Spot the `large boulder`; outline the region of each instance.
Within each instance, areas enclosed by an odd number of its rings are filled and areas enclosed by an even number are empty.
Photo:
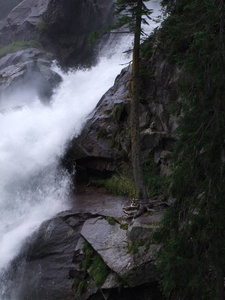
[[[69,276],[69,273],[72,266],[72,261],[76,245],[80,237],[79,232],[82,226],[83,222],[87,219],[88,215],[68,212],[43,223],[39,229],[25,245],[19,257],[12,263],[10,268],[3,278],[5,277],[6,281],[5,292],[5,296],[13,299],[30,300],[30,299],[37,300],[43,299],[48,300],[55,299],[57,300],[72,299],[72,280]],[[13,278],[13,286],[10,285],[10,279]]]
[[[118,223],[111,224],[105,219],[101,217],[97,217],[86,221],[82,227],[81,234],[91,245],[103,259],[112,271],[117,274],[131,287],[137,286],[148,282],[155,281],[156,277],[158,273],[155,265],[157,246],[155,245],[149,245],[152,230],[151,226],[147,226],[147,230],[142,226],[138,225],[139,232],[139,236],[134,240],[129,239],[129,235],[127,233],[126,226]],[[145,239],[139,239],[143,230],[144,232]]]
[[[24,0],[10,12],[6,18],[0,21],[1,46],[6,45],[14,41],[23,41],[36,40],[41,43],[45,50],[54,53],[58,60],[71,66],[73,64],[91,63],[96,55],[94,47],[90,47],[88,42],[91,32],[99,30],[113,21],[112,8],[113,0],[66,0]]]
[[[51,220],[44,222],[34,235],[27,241],[19,257],[15,259],[10,268],[1,278],[4,286],[4,299],[33,300],[45,299],[52,300],[76,299],[83,300],[92,299],[101,300],[104,295],[108,299],[123,299],[136,300],[138,296],[144,300],[163,299],[158,289],[156,261],[157,246],[151,243],[152,232],[162,218],[163,212],[143,215],[131,222],[123,216],[122,207],[125,200],[120,202],[120,208],[109,216],[89,213],[89,206],[80,212],[70,211],[63,212]],[[90,271],[83,268],[87,253],[84,249],[84,245],[88,242],[89,248],[93,248],[91,252],[101,258],[108,269],[108,275],[101,284],[96,284]],[[85,280],[86,287],[80,292],[75,289],[75,282]]]
[[[35,99],[35,97],[39,97],[40,100],[46,103],[50,100],[53,90],[61,81],[61,76],[52,70],[51,69],[52,62],[51,55],[43,50],[33,48],[29,48],[10,53],[0,58],[0,99],[1,107],[5,108],[16,105],[16,106],[28,103]]]
[[[24,0],[9,13],[7,17],[0,21],[1,45],[5,45],[9,44],[14,41],[24,41],[35,40],[40,39],[41,32],[37,30],[36,25],[42,20],[43,16],[47,9],[50,2],[50,0],[44,1],[46,0]]]
[[[57,53],[59,59],[66,63],[71,65],[74,64],[82,65],[84,63],[89,65],[96,57],[97,52],[95,46],[90,46],[89,41],[90,36],[93,31],[97,31],[103,28],[107,25],[113,23],[113,0],[67,0],[66,2],[63,0],[52,0],[44,17],[47,27],[46,33],[48,40],[46,45],[53,53]]]

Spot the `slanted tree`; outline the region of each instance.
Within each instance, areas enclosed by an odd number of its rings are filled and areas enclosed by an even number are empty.
[[[145,2],[148,2],[150,0],[117,0],[115,4],[115,13],[118,17],[117,22],[114,28],[118,28],[124,26],[130,30],[134,35],[133,56],[133,61],[131,92],[131,134],[132,156],[133,173],[137,194],[138,199],[141,200],[142,199],[147,200],[147,194],[144,180],[140,144],[139,116],[140,90],[140,50],[141,36],[143,33],[142,24],[147,22],[146,17],[148,18],[153,11],[146,7]]]
[[[180,100],[174,104],[174,110],[179,117],[178,140],[174,154],[171,179],[171,194],[176,200],[165,216],[161,226],[155,236],[161,246],[159,257],[159,264],[162,274],[161,280],[164,293],[171,299],[214,300],[224,300],[225,240],[225,89],[225,0],[188,0],[178,1],[164,0],[169,15],[162,25],[161,33],[161,47],[168,59],[182,68],[180,79]]]

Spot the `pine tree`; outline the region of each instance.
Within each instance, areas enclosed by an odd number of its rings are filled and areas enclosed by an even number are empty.
[[[169,15],[162,25],[161,34],[161,46],[165,54],[170,61],[179,65],[182,70],[180,78],[180,100],[175,105],[175,110],[179,118],[178,140],[173,159],[173,165],[171,179],[171,194],[176,200],[165,216],[161,226],[155,236],[158,242],[162,244],[159,256],[159,266],[162,272],[162,285],[164,293],[171,299],[187,300],[186,299],[224,300],[225,237],[225,70],[225,5],[223,0],[188,0],[178,1],[164,0]]]
[[[132,156],[133,174],[136,188],[137,192],[137,196],[140,201],[142,199],[147,200],[147,194],[145,185],[144,180],[140,146],[139,118],[140,89],[140,51],[141,35],[143,34],[142,27],[142,23],[146,23],[146,19],[143,17],[149,17],[152,11],[146,7],[145,2],[148,2],[150,0],[117,0],[115,4],[116,9],[115,13],[118,17],[117,23],[114,28],[125,26],[134,34],[133,61],[132,81],[131,88],[132,95],[131,96],[131,134]]]

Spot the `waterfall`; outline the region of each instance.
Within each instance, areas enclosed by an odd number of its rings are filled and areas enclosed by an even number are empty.
[[[59,212],[70,208],[70,194],[71,180],[70,176],[60,165],[60,159],[63,155],[68,144],[75,134],[79,134],[86,117],[93,109],[102,96],[113,83],[115,78],[123,67],[125,63],[131,61],[124,52],[131,44],[132,36],[117,38],[116,42],[110,41],[100,52],[99,63],[93,68],[86,70],[74,70],[64,73],[57,67],[52,67],[62,76],[63,81],[55,91],[49,106],[44,105],[37,97],[23,103],[24,91],[17,95],[12,102],[17,107],[8,104],[0,114],[0,130],[1,134],[0,145],[0,263],[0,278],[11,262],[19,253],[24,242],[40,225],[43,221],[50,218]],[[0,299],[3,300],[4,288],[0,286]]]
[[[123,42],[115,54],[108,57],[104,55],[100,58],[97,66],[87,70],[70,71],[66,74],[56,67],[53,68],[62,75],[63,81],[54,94],[50,106],[46,106],[38,99],[31,99],[30,103],[19,107],[4,109],[4,113],[0,114],[0,129],[1,133],[0,146],[0,222],[0,272],[3,272],[10,262],[17,256],[24,241],[32,232],[38,228],[43,221],[53,216],[57,213],[70,207],[69,194],[71,182],[69,174],[59,167],[59,162],[71,138],[80,131],[87,115],[91,112],[106,90],[112,85],[115,78],[123,67],[121,64],[130,60],[124,56],[123,51],[127,48],[130,38],[128,37],[127,42]],[[18,99],[22,98],[18,94]]]

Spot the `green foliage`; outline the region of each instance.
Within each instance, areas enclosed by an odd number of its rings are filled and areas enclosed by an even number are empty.
[[[106,26],[106,28],[101,30],[92,32],[89,38],[89,42],[92,46],[103,34],[107,32],[111,32],[118,29],[122,27],[126,27],[122,33],[127,33],[131,32],[133,33],[137,32],[136,22],[135,22],[137,13],[141,15],[141,20],[142,24],[148,24],[147,19],[151,19],[151,15],[153,11],[152,9],[148,9],[145,4],[145,3],[151,1],[149,0],[143,0],[142,3],[142,7],[141,11],[137,11],[137,1],[135,0],[117,0],[114,4],[115,9],[113,14],[117,16],[117,20],[116,24]],[[140,35],[144,35],[144,33],[142,29],[140,31]]]
[[[122,224],[120,225],[120,229],[125,230],[127,230],[129,225],[126,223],[127,224]]]
[[[168,177],[164,175],[164,176],[160,175],[160,171],[159,166],[155,163],[151,153],[147,153],[144,158],[144,175],[148,196],[152,198],[155,197],[159,197],[163,200],[167,198],[169,194],[169,182]],[[132,198],[136,198],[136,191],[134,182],[131,170],[127,169],[123,169],[120,173],[114,175],[110,178],[102,180],[96,180],[95,183],[98,186],[103,186],[111,193],[115,195],[127,196],[132,199]]]
[[[85,257],[82,262],[81,265],[83,270],[86,271],[87,271],[91,264],[91,257],[85,256]]]
[[[38,42],[34,40],[29,40],[31,41],[25,42],[20,41],[12,42],[12,43],[8,45],[3,47],[0,51],[0,58],[8,54],[9,53],[15,52],[22,49],[31,48],[41,48],[41,44]]]
[[[110,270],[108,267],[99,255],[94,255],[92,262],[92,264],[90,270],[90,275],[94,278],[94,282],[96,286],[100,286],[104,283],[110,272]]]
[[[81,280],[78,286],[78,290],[79,294],[80,295],[86,291],[87,289],[87,282],[84,278],[82,281]]]
[[[141,11],[137,11],[137,1],[135,0],[117,0],[115,3],[115,15],[117,15],[118,16],[116,25],[115,26],[111,26],[111,29],[115,29],[120,28],[124,26],[128,28],[130,32],[135,32],[137,31],[136,24],[136,15],[139,14],[141,15],[141,20],[143,24],[148,24],[145,18],[149,19],[148,18],[150,19],[150,15],[152,14],[153,10],[146,7],[145,3],[151,1],[149,0],[143,0],[142,3],[142,7]],[[141,30],[140,34],[144,34],[145,33]]]
[[[133,255],[134,263],[135,264],[137,264],[139,259],[143,253],[144,250],[145,252],[149,251],[150,243],[151,243],[149,239],[148,241],[142,240],[137,240],[135,241],[131,241],[127,242],[127,253]],[[141,252],[140,250],[141,247]]]
[[[47,30],[47,25],[45,21],[44,20],[40,20],[36,25],[36,28],[41,32],[43,32]]]
[[[190,299],[197,300],[222,299],[223,287],[219,291],[216,287],[216,282],[222,280],[219,276],[223,277],[225,261],[225,248],[224,237],[225,221],[224,217],[225,211],[225,166],[224,162],[225,118],[225,54],[224,50],[225,32],[224,28],[225,10],[224,1],[220,0],[193,0],[175,1],[163,0],[164,4],[168,4],[167,9],[169,16],[162,24],[160,48],[170,61],[180,66],[183,71],[179,83],[180,88],[179,92],[181,100],[174,108],[180,116],[178,132],[179,137],[173,157],[172,174],[170,178],[170,193],[177,200],[165,216],[160,228],[155,235],[156,240],[162,244],[159,257],[159,267],[162,273],[162,286],[164,293],[174,299]]]
[[[89,41],[88,39],[90,46],[93,46],[95,43],[100,37],[102,33],[102,31],[94,31],[90,34]]]
[[[103,186],[111,193],[115,195],[128,196],[131,198],[135,198],[136,196],[136,191],[135,186],[131,172],[128,170],[123,170],[122,173],[116,174],[111,177],[111,178],[103,180],[99,180],[95,181],[95,184],[102,186]]]
[[[127,253],[130,254],[138,254],[139,252],[139,247],[144,245],[144,242],[142,241],[131,241],[127,243]]]
[[[85,256],[81,264],[83,270],[86,271],[88,270],[91,265],[92,259],[94,255],[95,251],[94,250],[88,242],[85,242],[83,246],[83,250],[85,254]]]
[[[112,113],[113,119],[119,121],[121,114],[124,108],[123,104],[118,104],[116,105],[115,105],[112,111]]]
[[[107,216],[104,218],[107,220],[110,225],[115,225],[116,223],[116,222],[115,218]]]
[[[150,246],[151,241],[149,239],[148,241],[142,240],[138,240],[136,241],[129,241],[127,244],[127,253],[135,255],[138,255],[139,253],[139,248],[144,246],[145,247],[145,251],[148,251]]]
[[[73,286],[74,292],[75,294],[78,290],[79,295],[83,294],[87,289],[87,280],[85,279],[80,279],[75,277],[74,279]]]
[[[85,242],[83,248],[83,249],[85,256],[82,262],[82,269],[87,272],[88,271],[90,276],[93,277],[95,285],[97,286],[101,286],[105,281],[109,274],[111,272],[109,268],[102,259],[88,242]],[[82,288],[85,288],[84,282]]]
[[[142,59],[148,58],[147,59],[151,58],[153,54],[157,44],[158,44],[158,40],[159,32],[156,27],[156,29],[150,34],[150,36],[145,37],[142,42],[140,46],[140,55]],[[146,68],[146,62],[143,64],[142,62],[142,67]]]

